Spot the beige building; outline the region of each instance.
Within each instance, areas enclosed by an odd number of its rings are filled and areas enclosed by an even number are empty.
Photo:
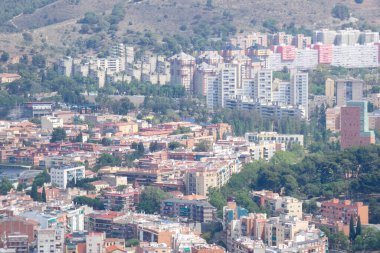
[[[21,76],[17,74],[7,73],[1,73],[0,76],[0,83],[10,83],[18,80],[21,79]]]
[[[52,131],[55,128],[63,127],[63,119],[61,118],[56,117],[52,116],[42,116],[41,119],[41,128],[44,129]]]
[[[327,78],[325,82],[325,96],[331,99],[334,99],[335,97],[335,81],[333,79],[329,78]]]
[[[188,170],[185,175],[185,180],[186,192],[188,195],[193,194],[207,196],[209,188],[219,188],[226,184],[234,173],[236,173],[240,171],[241,164],[239,164],[234,160],[226,160],[220,159],[220,162],[216,162],[205,164],[206,165],[192,170]]]
[[[348,101],[359,101],[363,100],[363,93],[364,81],[356,79],[341,79],[336,81],[337,91],[337,106],[345,106]]]
[[[327,108],[326,111],[326,129],[331,131],[334,132],[340,131],[340,107],[336,107],[332,108]]]
[[[265,225],[265,243],[269,246],[274,246],[278,247],[281,244],[285,244],[285,242],[290,240],[294,240],[297,232],[304,231],[308,231],[309,222],[301,220],[297,217],[285,215],[281,215],[280,217],[273,217],[269,219]]]
[[[380,110],[376,110],[376,111],[369,113],[368,114],[369,129],[371,130],[380,129]]]
[[[260,206],[265,207],[274,215],[279,214],[286,214],[290,216],[295,216],[301,219],[303,214],[302,211],[302,201],[292,197],[286,196],[281,196],[277,193],[271,191],[265,190],[260,191],[251,191],[251,195],[253,198]]]

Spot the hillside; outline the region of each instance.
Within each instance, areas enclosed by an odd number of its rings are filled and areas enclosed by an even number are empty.
[[[32,48],[36,49],[40,47],[47,52],[63,51],[80,40],[84,40],[90,36],[78,33],[80,26],[77,22],[82,18],[86,12],[93,12],[104,17],[110,13],[114,5],[119,3],[125,9],[125,18],[118,24],[118,28],[111,38],[103,36],[102,40],[114,40],[118,38],[121,42],[129,39],[132,33],[149,31],[162,37],[174,34],[178,34],[184,37],[191,36],[194,28],[198,27],[202,24],[212,27],[221,23],[231,25],[237,28],[237,33],[258,30],[263,30],[263,22],[268,21],[274,22],[278,30],[293,24],[298,27],[303,26],[308,29],[323,28],[336,28],[353,21],[353,26],[364,27],[380,27],[380,19],[376,18],[380,10],[380,0],[366,0],[361,4],[356,4],[354,0],[282,0],[210,0],[144,0],[140,1],[102,0],[65,0],[49,1],[45,0],[45,5],[41,8],[37,8],[33,13],[17,15],[10,22],[20,33],[0,34],[0,48],[11,52],[27,51]],[[337,4],[343,4],[347,6],[352,18],[344,21],[332,17],[332,9]],[[30,31],[34,39],[32,43],[24,43],[20,31]],[[215,32],[215,37],[219,35]]]

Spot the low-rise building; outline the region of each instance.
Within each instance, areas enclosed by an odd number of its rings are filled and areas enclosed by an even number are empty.
[[[66,189],[68,183],[74,180],[75,184],[78,180],[85,178],[85,166],[77,166],[73,165],[75,166],[68,166],[56,167],[52,168],[50,172],[51,180],[52,185],[62,189]]]

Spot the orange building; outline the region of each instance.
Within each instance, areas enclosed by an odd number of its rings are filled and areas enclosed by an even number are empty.
[[[361,225],[368,225],[368,206],[364,205],[363,202],[352,202],[349,200],[345,200],[341,201],[338,199],[333,199],[331,200],[322,202],[321,211],[322,216],[326,218],[331,222],[337,222],[341,221],[344,224],[349,224],[351,217],[353,217],[355,224],[360,216]]]

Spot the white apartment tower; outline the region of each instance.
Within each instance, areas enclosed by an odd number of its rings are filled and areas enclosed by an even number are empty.
[[[298,72],[293,75],[293,77],[291,87],[291,104],[294,106],[302,106],[302,107],[305,111],[305,117],[307,120],[308,116],[308,73]]]
[[[256,76],[254,93],[254,97],[261,103],[271,103],[272,101],[272,78],[273,80],[272,70],[267,70],[266,68],[265,70],[261,70],[257,72]]]

